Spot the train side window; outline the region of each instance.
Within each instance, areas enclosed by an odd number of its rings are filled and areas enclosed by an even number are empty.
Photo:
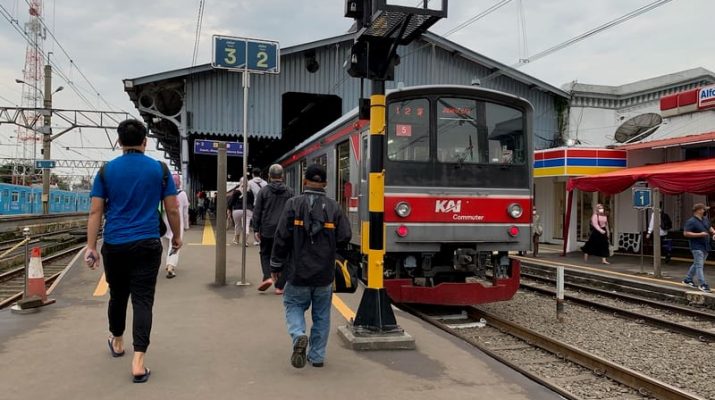
[[[336,199],[344,212],[347,212],[349,200],[352,195],[352,185],[350,181],[350,145],[348,140],[340,143],[336,145],[337,155],[337,161],[336,166],[337,172]]]
[[[299,189],[300,187],[299,193],[303,193],[303,178],[305,174],[305,171],[307,167],[307,163],[306,159],[302,159],[300,163],[300,173],[298,178],[299,184]]]
[[[15,191],[12,192],[11,202],[16,203],[19,201],[19,192]]]
[[[428,99],[420,98],[394,102],[389,104],[388,118],[387,153],[389,159],[397,161],[428,161],[430,156],[429,124],[430,118]]]

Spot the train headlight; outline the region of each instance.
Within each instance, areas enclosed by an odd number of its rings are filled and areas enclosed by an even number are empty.
[[[395,206],[395,213],[400,217],[405,218],[410,215],[411,211],[411,207],[408,202],[401,201],[403,202],[398,202]]]
[[[509,214],[512,218],[517,219],[521,217],[523,213],[523,209],[522,208],[519,204],[514,203],[510,205],[509,204],[508,211]]]

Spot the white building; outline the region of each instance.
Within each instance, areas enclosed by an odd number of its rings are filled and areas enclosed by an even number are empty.
[[[541,241],[563,244],[563,225],[566,208],[566,182],[572,177],[597,174],[623,168],[704,158],[715,158],[715,107],[715,73],[702,68],[689,70],[618,86],[590,85],[573,82],[562,87],[571,94],[563,141],[566,147],[536,151],[535,159],[535,206],[540,213],[545,228]],[[600,193],[587,193],[576,190],[573,199],[567,252],[577,250],[589,234],[588,221],[592,212],[591,204],[604,203],[609,214],[614,238],[622,249],[638,251],[640,241],[638,233],[644,226],[633,207],[630,189],[611,197]],[[664,209],[671,215],[676,231],[690,214],[690,206],[695,202],[715,202],[715,193],[705,196],[685,194],[664,197]]]

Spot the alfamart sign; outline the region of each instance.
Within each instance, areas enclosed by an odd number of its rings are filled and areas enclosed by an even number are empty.
[[[698,108],[700,109],[712,107],[715,107],[715,85],[704,87],[699,90],[698,97]]]

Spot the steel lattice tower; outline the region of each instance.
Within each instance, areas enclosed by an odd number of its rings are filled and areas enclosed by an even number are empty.
[[[46,32],[41,21],[43,8],[42,0],[30,0],[29,20],[25,25],[25,34],[28,39],[25,56],[25,62],[23,70],[23,86],[22,91],[21,106],[28,108],[42,108],[44,95],[41,89],[43,85],[43,49]],[[34,129],[18,128],[16,132],[18,144],[16,156],[18,160],[15,169],[15,176],[21,175],[21,179],[14,179],[23,184],[31,184],[32,182],[27,182],[27,172],[34,173],[34,165],[27,161],[36,159],[37,141],[40,137]],[[42,118],[39,118],[35,127],[39,130],[42,126]],[[34,113],[29,113],[29,117],[34,119]]]

